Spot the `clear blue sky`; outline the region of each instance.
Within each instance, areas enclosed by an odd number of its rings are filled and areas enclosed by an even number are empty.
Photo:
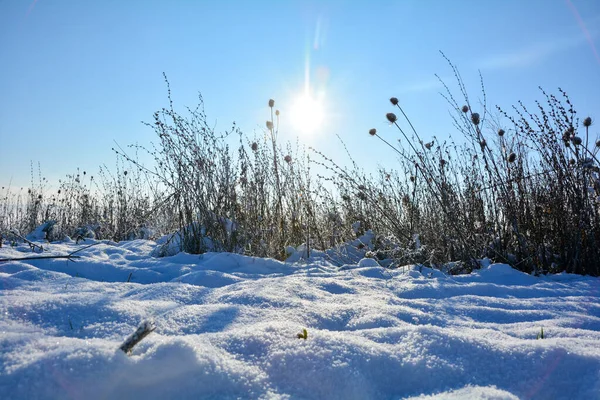
[[[268,115],[267,100],[274,97],[283,117],[281,138],[313,145],[343,163],[346,158],[334,135],[341,135],[364,168],[394,164],[394,156],[366,134],[373,126],[390,138],[396,134],[383,117],[391,110],[388,98],[397,95],[424,138],[454,133],[434,73],[454,84],[450,70],[437,51],[442,49],[459,68],[474,97],[478,93],[478,69],[484,76],[489,102],[507,107],[521,99],[528,103],[541,98],[538,86],[554,92],[559,86],[569,92],[580,114],[600,119],[600,0],[526,0],[272,1],[150,1],[0,0],[0,185],[26,186],[30,180],[30,161],[40,162],[43,175],[54,181],[78,168],[95,173],[101,164],[115,166],[114,139],[122,145],[154,141],[154,133],[139,121],[151,121],[153,111],[167,105],[163,71],[169,76],[176,108],[195,105],[198,91],[203,94],[209,119],[221,131],[229,128],[233,120],[248,134],[261,130]],[[312,135],[301,134],[286,118],[294,101],[303,90],[308,66],[310,88],[323,95],[327,121]],[[597,123],[593,134],[600,134]]]

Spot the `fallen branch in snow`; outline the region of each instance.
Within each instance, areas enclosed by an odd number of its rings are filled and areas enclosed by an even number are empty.
[[[69,261],[76,262],[75,258],[81,257],[74,255],[80,251],[81,251],[96,245],[100,243],[99,242],[84,247],[68,254],[69,255],[47,256],[33,256],[18,258],[8,258],[0,259],[0,262],[21,261],[25,260],[48,259],[66,259]]]
[[[16,231],[12,229],[10,233],[15,236],[22,240],[29,245],[32,251],[36,251],[35,250],[37,247],[41,253],[42,251],[43,253],[44,249],[41,245],[36,244],[22,236]]]
[[[156,327],[152,321],[143,321],[140,325],[135,332],[126,339],[119,349],[129,356],[134,346],[142,340],[148,335],[156,329]]]
[[[51,256],[34,256],[18,258],[8,258],[0,259],[0,262],[21,261],[26,260],[47,259],[67,259],[71,261],[75,262],[74,258],[79,258],[79,256],[74,256],[71,254],[67,255]]]

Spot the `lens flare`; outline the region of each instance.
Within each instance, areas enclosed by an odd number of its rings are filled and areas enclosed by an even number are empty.
[[[586,37],[587,40],[597,61],[600,65],[600,56],[597,50],[593,41],[592,36],[588,30],[582,18],[574,4],[570,0],[566,0],[567,5],[571,10],[576,19],[578,24]]]

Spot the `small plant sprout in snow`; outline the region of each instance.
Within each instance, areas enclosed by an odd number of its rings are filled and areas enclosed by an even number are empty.
[[[297,334],[297,338],[306,340],[308,336],[307,330],[305,329],[303,329],[302,332]]]
[[[540,340],[538,339],[543,339],[545,338],[543,328],[542,326],[540,333],[537,334],[537,339]]]

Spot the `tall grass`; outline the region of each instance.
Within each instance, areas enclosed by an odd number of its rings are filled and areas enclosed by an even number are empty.
[[[279,118],[284,118],[271,99],[265,106],[266,128],[249,137],[235,126],[221,134],[208,125],[201,96],[197,107],[180,114],[174,107],[167,77],[168,107],[155,112],[147,126],[155,132],[156,142],[148,148],[115,149],[118,159],[114,172],[103,166],[95,179],[81,170],[60,182],[60,188],[49,193],[47,182],[40,178],[27,192],[2,189],[0,230],[4,235],[12,229],[28,232],[44,221],[56,220],[56,235],[89,236],[119,240],[172,234],[166,245],[175,243],[186,252],[226,251],[285,260],[287,246],[305,245],[306,252],[331,248],[371,230],[378,234],[367,255],[396,264],[423,263],[455,273],[476,269],[484,256],[499,262],[505,262],[522,271],[535,274],[563,272],[600,275],[600,196],[599,142],[593,134],[591,117],[579,120],[568,95],[559,88],[559,96],[540,91],[544,100],[532,112],[521,103],[509,110],[488,107],[482,79],[479,103],[473,104],[457,68],[448,60],[457,82],[458,100],[445,82],[445,97],[453,113],[453,124],[459,135],[455,141],[422,136],[415,128],[398,98],[390,98],[393,110],[385,116],[397,131],[396,137],[383,137],[373,128],[368,134],[396,152],[399,161],[395,168],[381,169],[373,175],[365,173],[346,150],[352,163],[346,167],[317,150],[279,142]],[[135,154],[145,150],[154,160],[153,166],[143,165]],[[316,168],[327,173],[314,174]]]
[[[476,259],[488,257],[495,261],[506,262],[527,273],[566,272],[600,275],[600,215],[599,211],[600,181],[598,154],[600,143],[590,132],[592,121],[590,117],[579,120],[567,94],[559,88],[560,98],[540,90],[545,100],[537,103],[536,114],[520,103],[509,112],[498,107],[498,117],[490,120],[482,81],[482,103],[476,106],[471,103],[464,84],[455,66],[447,60],[455,75],[462,98],[460,104],[446,85],[446,99],[454,112],[454,124],[462,138],[462,144],[440,142],[435,138],[424,138],[416,130],[396,97],[389,99],[397,112],[387,114],[388,120],[397,128],[401,146],[395,146],[372,129],[369,133],[397,152],[403,176],[383,172],[387,182],[370,180],[369,184],[361,183],[347,174],[336,172],[345,185],[359,189],[368,185],[371,224],[379,223],[379,232],[392,232],[401,243],[404,233],[418,234],[430,253],[428,259],[442,262],[461,260],[469,267],[477,267]],[[360,191],[355,197],[354,206],[359,208],[365,200]],[[383,193],[379,198],[374,198],[374,193]],[[386,189],[375,190],[377,184]]]

